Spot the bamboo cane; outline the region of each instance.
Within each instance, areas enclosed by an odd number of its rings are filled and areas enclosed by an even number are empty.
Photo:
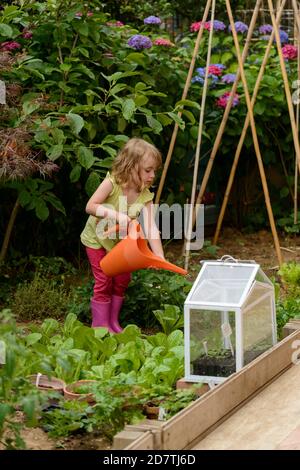
[[[297,26],[299,33],[300,31],[300,23],[299,10],[297,4],[298,3],[294,0],[292,0],[292,3],[294,11],[294,18],[296,21]]]
[[[274,15],[274,11],[273,4],[272,0],[268,0],[268,3],[273,26],[273,29],[275,29],[275,35],[279,58],[284,84],[286,96],[290,118],[292,128],[292,132],[294,144],[299,170],[300,172],[300,148],[295,119],[294,112],[289,84],[284,60],[281,47],[281,43],[279,33]]]
[[[190,208],[188,220],[188,227],[186,239],[185,254],[185,269],[188,270],[190,247],[190,243],[192,231],[193,221],[193,213],[195,201],[198,172],[200,156],[200,151],[202,139],[204,116],[207,93],[208,85],[208,79],[209,69],[211,57],[212,41],[213,37],[213,27],[215,12],[215,6],[216,0],[212,0],[212,4],[210,26],[207,55],[205,73],[200,112],[197,143],[195,157],[192,188],[190,204]]]
[[[202,199],[205,191],[212,168],[214,161],[216,155],[222,138],[231,108],[233,100],[237,87],[238,83],[240,79],[240,72],[238,69],[235,81],[232,86],[231,93],[226,106],[223,116],[213,147],[201,184],[199,192],[197,198],[196,203],[196,209],[201,203]],[[243,64],[247,56],[250,43],[256,22],[259,11],[261,0],[257,0],[249,27],[243,51],[242,56]],[[193,223],[197,219],[198,211],[196,210],[194,216]]]
[[[248,111],[243,128],[236,151],[225,193],[223,201],[217,223],[216,229],[213,240],[213,244],[216,245],[218,240],[223,220],[227,206],[229,197],[234,179],[238,163],[242,148],[249,125],[250,121],[250,115]],[[276,32],[272,31],[268,43],[255,85],[253,93],[251,100],[251,109],[253,110],[259,89],[261,82],[273,43],[275,33]],[[283,0],[280,8],[277,14],[276,22],[279,25],[282,14],[282,12],[286,2],[286,0]]]
[[[292,0],[292,6],[293,4],[295,22],[294,24],[295,38],[295,42],[294,42],[297,46],[297,69],[298,87],[300,83],[300,28],[299,13],[298,6],[296,0]],[[294,182],[294,197],[293,195],[294,203],[294,224],[298,224],[298,174],[297,159],[297,155],[295,155],[295,159]],[[296,103],[296,122],[297,134],[299,137],[299,97]]]
[[[241,56],[238,39],[235,27],[231,8],[229,0],[225,0],[228,15],[231,26],[238,61],[246,100],[247,107],[249,112],[250,122],[254,145],[255,151],[257,158],[265,198],[265,200],[268,214],[274,241],[276,252],[280,266],[282,263],[282,256],[280,248],[280,245],[276,228],[272,209],[270,199],[265,173],[260,150],[254,119],[253,110],[252,112],[250,97]],[[273,29],[275,29],[275,37],[277,25],[273,15]],[[278,35],[278,29],[277,31],[277,37]]]
[[[196,60],[204,28],[204,24],[207,18],[211,3],[212,0],[207,0],[206,7],[203,16],[200,29],[199,29],[194,48],[193,54],[188,73],[187,77],[181,100],[185,100],[189,89],[195,65]],[[155,204],[159,204],[160,199],[169,166],[173,152],[178,132],[179,126],[176,121],[173,131],[168,151],[164,165],[159,184],[155,199]],[[182,114],[180,110],[177,115],[180,119]]]

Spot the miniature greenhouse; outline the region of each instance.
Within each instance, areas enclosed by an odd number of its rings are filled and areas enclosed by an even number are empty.
[[[238,262],[231,257],[224,260],[203,262],[202,268],[185,302],[184,308],[185,364],[185,381],[201,382],[216,384],[220,383],[233,373],[238,371],[243,367],[276,343],[276,324],[274,290],[273,285],[257,263],[251,261]]]

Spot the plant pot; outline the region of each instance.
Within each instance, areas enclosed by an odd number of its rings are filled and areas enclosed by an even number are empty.
[[[159,406],[152,405],[148,404],[145,404],[143,407],[143,412],[149,420],[150,419],[156,419],[157,421],[159,414]]]
[[[54,377],[50,377],[50,378],[46,375],[38,373],[39,374],[34,374],[29,376],[28,378],[32,384],[34,384],[39,390],[48,391],[55,391],[60,393],[63,394],[64,388],[66,385],[64,381],[58,378]]]
[[[91,404],[96,402],[95,401],[95,397],[93,392],[81,392],[80,389],[88,388],[89,386],[97,383],[97,381],[95,380],[80,380],[73,383],[66,385],[63,390],[65,398],[69,400],[78,400],[85,401]]]

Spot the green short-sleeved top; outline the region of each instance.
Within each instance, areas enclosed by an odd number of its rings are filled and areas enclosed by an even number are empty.
[[[130,218],[137,218],[145,204],[153,200],[154,194],[150,192],[148,188],[143,189],[133,204],[127,204],[127,199],[124,195],[121,186],[117,184],[114,177],[108,173],[106,177],[109,179],[112,184],[112,190],[105,201],[103,205],[115,210],[118,211],[127,213]],[[96,231],[97,223],[104,218],[100,218],[90,215],[80,236],[82,244],[86,246],[95,249],[104,248],[109,252],[119,240],[118,239],[104,238],[98,238]]]

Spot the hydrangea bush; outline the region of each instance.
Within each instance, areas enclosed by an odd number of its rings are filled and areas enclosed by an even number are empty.
[[[0,49],[1,79],[6,81],[8,105],[4,109],[0,124],[2,129],[23,126],[31,133],[33,149],[58,164],[62,168],[56,179],[57,191],[65,206],[76,200],[77,208],[71,207],[84,217],[83,207],[87,197],[83,190],[91,194],[111,164],[119,148],[131,135],[139,135],[156,144],[166,155],[175,121],[180,127],[164,196],[168,202],[177,201],[184,203],[190,194],[191,174],[189,163],[193,158],[197,142],[199,111],[205,74],[208,35],[212,24],[208,20],[204,25],[204,33],[188,97],[184,103],[180,102],[192,56],[196,37],[201,22],[195,20],[177,42],[171,41],[163,26],[164,20],[153,12],[133,26],[103,13],[99,8],[83,7],[76,0],[67,5],[58,0],[53,4],[43,2],[43,10],[31,4],[20,8],[14,5],[5,7],[0,13]],[[293,149],[289,120],[276,47],[274,45],[254,110],[265,166],[278,166],[280,174],[291,173]],[[208,73],[209,86],[205,114],[201,164],[203,168],[212,147],[237,70],[237,63],[229,25],[217,19],[213,23],[214,30],[212,55]],[[228,122],[219,151],[222,171],[216,164],[215,186],[221,189],[232,162],[232,158],[247,112],[242,84],[239,83]],[[250,93],[253,89],[266,45],[265,37],[271,34],[270,24],[257,30],[245,66]],[[296,79],[296,51],[285,31],[281,31],[282,49],[291,83]],[[62,215],[56,217],[57,230],[55,244],[64,242],[75,228]],[[242,174],[247,174],[247,166],[254,169],[252,139],[248,132],[243,151]],[[235,24],[241,46],[244,42],[248,26],[238,20]],[[287,198],[287,192],[274,189],[274,194],[280,198],[277,211],[281,211]],[[29,197],[35,197],[27,192],[23,207],[31,207]],[[65,176],[69,179],[70,190],[65,194]],[[24,186],[20,184],[14,188],[23,195]],[[40,208],[45,219],[50,212]],[[182,111],[182,117],[178,118],[177,111]],[[287,167],[282,169],[282,159]]]

